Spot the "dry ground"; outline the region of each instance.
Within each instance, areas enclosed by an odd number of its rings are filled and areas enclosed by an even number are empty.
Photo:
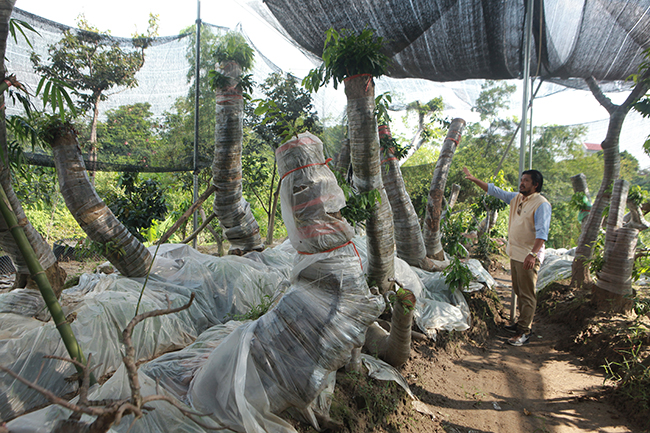
[[[615,433],[644,431],[639,423],[647,422],[648,415],[622,401],[612,397],[612,384],[605,381],[604,369],[600,367],[616,350],[614,342],[593,341],[583,333],[590,313],[562,311],[557,305],[574,305],[575,294],[564,285],[558,283],[540,303],[530,344],[520,347],[512,347],[505,341],[512,335],[500,329],[509,315],[510,283],[508,270],[500,265],[490,271],[499,283],[496,293],[490,291],[469,295],[469,302],[475,317],[475,327],[464,333],[442,333],[436,342],[416,342],[408,363],[400,369],[413,392],[433,416],[416,411],[410,399],[396,387],[377,384],[373,391],[365,390],[363,385],[340,374],[345,381],[339,381],[334,398],[332,416],[345,426],[334,431],[485,433],[490,432],[524,433],[537,432],[590,432]],[[383,413],[392,400],[398,406],[383,420],[377,420],[377,413]],[[618,332],[628,325],[627,318],[620,318]],[[383,395],[387,398],[359,397],[359,395]],[[594,317],[593,322],[605,321],[606,317]],[[302,432],[314,432],[312,428],[303,426]],[[346,406],[349,410],[341,410],[339,406]],[[575,348],[580,357],[572,353]]]

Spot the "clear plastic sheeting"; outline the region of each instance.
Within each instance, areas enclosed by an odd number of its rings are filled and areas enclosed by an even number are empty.
[[[327,167],[323,152],[322,141],[310,133],[302,133],[297,137],[285,143],[276,150],[279,174],[282,178],[281,191],[281,206],[283,215],[293,215],[293,218],[283,218],[289,237],[295,249],[302,253],[316,253],[332,249],[349,241],[354,235],[352,227],[342,218],[336,216],[345,205],[345,198],[332,171]]]
[[[415,399],[415,396],[410,389],[408,383],[400,373],[391,365],[377,358],[362,353],[361,358],[368,371],[369,376],[375,379],[385,381],[393,381],[400,385],[407,393],[411,398]]]
[[[415,321],[419,328],[425,332],[429,337],[435,339],[438,330],[449,330],[463,331],[469,329],[471,322],[471,317],[469,307],[460,290],[451,290],[445,282],[445,275],[441,272],[429,272],[416,268],[412,268],[421,280],[425,288],[423,295],[416,300]]]
[[[271,268],[260,261],[231,256],[220,258],[202,254],[185,245],[166,244],[161,246],[140,305],[140,312],[168,308],[167,299],[174,308],[186,304],[193,292],[197,298],[189,309],[176,314],[150,318],[135,328],[133,338],[137,360],[149,360],[166,352],[182,348],[192,343],[201,332],[213,325],[245,313],[263,301],[271,299],[288,287],[288,267],[278,263]],[[117,369],[122,363],[121,332],[134,316],[144,279],[131,279],[115,275],[83,274],[78,285],[64,292],[61,300],[66,316],[75,317],[71,326],[86,356],[92,354],[93,363],[102,364],[94,373],[99,376]],[[64,379],[74,373],[74,367],[62,361],[42,359],[46,355],[68,356],[53,322],[44,323],[32,318],[23,318],[15,324],[16,314],[0,313],[1,332],[0,355],[3,365],[29,380],[35,379],[42,363],[50,374],[41,376],[38,383],[60,396],[75,388]],[[46,402],[45,398],[1,372],[0,381],[3,391],[0,397],[0,418],[7,419]],[[269,254],[269,262],[278,261],[276,252]],[[0,305],[10,297],[5,295],[0,300]]]
[[[571,277],[573,259],[575,256],[575,249],[569,250],[564,249],[558,250],[550,249],[546,249],[544,261],[539,269],[536,290],[541,290],[550,284],[557,281]]]
[[[294,432],[278,415],[285,409],[307,421],[316,423],[315,414],[328,412],[327,390],[334,386],[330,373],[346,363],[352,347],[362,344],[365,328],[383,309],[383,301],[369,293],[359,261],[366,256],[365,238],[356,237],[354,243],[327,253],[297,254],[289,241],[260,253],[251,253],[244,257],[215,257],[202,254],[185,245],[162,245],[159,251],[139,311],[167,308],[167,296],[174,307],[185,304],[193,292],[197,297],[192,308],[177,314],[148,319],[135,328],[134,338],[137,359],[145,361],[139,371],[144,395],[152,394],[154,381],[159,380],[161,391],[187,405],[192,402],[199,411],[216,412],[220,420],[240,431],[250,424],[279,431]],[[133,316],[142,282],[112,275],[84,274],[78,286],[63,292],[65,314],[76,313],[72,327],[86,354],[92,354],[93,363],[103,363],[95,375],[118,370],[93,398],[115,398],[129,394],[122,369],[121,331]],[[64,380],[76,371],[70,364],[54,360],[43,360],[44,355],[68,356],[53,324],[11,313],[0,313],[0,358],[3,364],[31,381],[45,362],[38,384],[59,395],[74,391],[77,385]],[[469,309],[460,291],[451,292],[445,283],[443,274],[423,271],[396,258],[396,279],[417,295],[416,324],[432,338],[439,329],[465,330],[469,325]],[[156,403],[157,409],[136,422],[132,432],[200,432],[204,430],[165,403]],[[0,374],[0,418],[9,419],[46,402],[42,396],[16,383],[5,374]],[[52,407],[16,419],[9,426],[21,432],[42,432],[45,425],[66,416],[67,411]],[[276,300],[270,312],[255,322],[226,321],[233,315],[242,314],[263,300]],[[126,432],[131,420],[127,418],[114,432]],[[228,403],[214,409],[218,398],[224,398]]]
[[[145,359],[175,347],[185,347],[141,364],[140,375],[144,396],[155,393],[154,382],[159,381],[161,391],[188,406],[190,383],[203,383],[202,389],[209,394],[218,389],[230,394],[240,386],[236,378],[242,379],[251,421],[286,432],[294,432],[270,409],[295,402],[296,395],[311,402],[290,408],[289,413],[315,424],[315,413],[328,413],[328,391],[334,384],[329,370],[345,362],[350,347],[362,341],[361,328],[384,307],[379,300],[363,290],[366,286],[357,254],[365,258],[365,238],[356,237],[354,243],[329,253],[298,255],[289,240],[274,248],[240,257],[214,257],[202,254],[185,245],[162,245],[158,254],[141,311],[166,307],[166,293],[175,307],[185,303],[193,291],[199,297],[186,314],[176,314],[160,323],[149,319],[137,327],[134,337],[138,359]],[[105,363],[96,374],[117,370],[111,379],[93,394],[91,398],[116,398],[129,395],[121,362],[120,332],[134,313],[136,288],[142,283],[120,277],[84,274],[78,287],[64,291],[65,312],[78,312],[72,326],[86,353]],[[43,361],[47,363],[38,383],[60,395],[73,391],[77,387],[63,379],[75,373],[73,366],[53,360],[42,360],[45,354],[67,355],[53,324],[10,313],[0,313],[0,360],[28,379],[34,379]],[[423,271],[396,259],[396,278],[417,295],[416,324],[434,338],[437,329],[468,329],[469,310],[460,291],[451,293],[442,274]],[[156,408],[135,423],[131,432],[204,432],[202,428],[165,403],[155,403]],[[4,399],[0,401],[3,419],[8,419],[45,402],[43,398],[0,375]],[[17,432],[49,432],[55,420],[67,417],[68,411],[53,406],[15,419],[8,426]],[[264,319],[253,322],[210,323],[231,311],[244,312],[248,306],[260,300],[260,286],[274,299],[287,292]],[[311,343],[305,349],[290,344],[298,331]],[[132,419],[128,417],[111,432],[126,432]],[[225,308],[226,302],[207,301],[223,296],[240,306]],[[310,358],[316,367],[308,365],[303,356],[310,351],[318,354],[318,359]],[[203,382],[209,371],[219,375],[219,388],[212,387],[218,376]],[[331,319],[330,326],[317,327],[311,324],[324,319]],[[266,399],[269,406],[249,406],[260,402],[258,398]],[[229,364],[220,362],[225,358],[240,361]],[[292,388],[298,390],[293,397],[285,397]],[[209,311],[216,305],[222,306],[219,313]],[[287,290],[291,278],[296,282]]]
[[[350,359],[352,350],[363,345],[366,330],[385,308],[383,298],[370,294],[355,247],[350,241],[353,231],[344,219],[336,215],[345,204],[344,197],[325,161],[320,140],[315,136],[305,133],[281,146],[276,152],[279,170],[282,177],[281,198],[283,219],[288,228],[290,242],[299,253],[292,271],[291,286],[268,312],[257,320],[240,326],[221,342],[192,380],[188,396],[194,408],[203,413],[208,413],[217,422],[240,432],[294,432],[293,427],[278,416],[286,410],[298,411],[318,428],[316,417],[311,408],[324,389],[330,386],[332,373],[345,365]]]
[[[139,419],[131,426],[133,419],[133,415],[126,415],[120,424],[112,427],[108,432],[113,433],[150,433],[154,432],[167,433],[202,433],[213,431],[204,429],[185,416],[176,408],[167,402],[155,401],[146,405],[154,410],[145,411],[145,415]],[[59,420],[67,419],[72,412],[59,406],[52,405],[9,422],[7,426],[12,433],[49,433]],[[94,387],[89,394],[89,399],[93,400],[116,399],[128,398],[131,393],[125,368],[121,366],[109,380],[101,386]],[[154,379],[139,371],[138,377],[141,388],[141,393],[144,397],[155,394],[161,394],[170,396],[163,387],[157,387]],[[81,420],[85,422],[92,422],[93,418],[83,414]],[[200,422],[210,425],[211,419],[203,417]],[[185,409],[191,410],[190,406]],[[220,430],[226,432],[231,430]]]
[[[46,322],[51,317],[46,306],[40,291],[32,289],[16,289],[9,292],[0,294],[0,313],[13,313],[28,317],[34,317]]]
[[[458,290],[452,291],[445,282],[445,275],[441,272],[431,272],[410,266],[403,260],[395,257],[395,279],[407,289],[411,290],[417,298],[415,313],[415,322],[429,337],[435,339],[438,330],[454,330],[461,331],[469,329],[471,325],[471,320],[469,307],[462,293]],[[488,287],[490,283],[486,278],[487,272],[478,261],[471,261],[470,269],[482,288],[484,286],[482,280],[486,280]],[[367,254],[365,237],[355,237],[354,241],[363,263],[365,270],[367,265]],[[493,279],[490,284],[494,285]]]
[[[469,288],[464,291],[471,292],[481,290],[483,287],[494,288],[496,284],[496,282],[487,270],[483,266],[480,261],[474,259],[470,259],[467,261],[467,265],[474,276],[475,280],[470,283]]]

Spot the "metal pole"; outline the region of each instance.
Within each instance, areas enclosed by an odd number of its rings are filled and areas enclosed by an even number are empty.
[[[198,183],[198,151],[199,129],[199,100],[200,92],[199,88],[200,74],[200,33],[201,29],[200,8],[200,0],[197,0],[196,38],[195,59],[195,105],[194,128],[193,170],[193,202],[198,201],[198,192],[199,188]],[[196,210],[193,215],[193,232],[197,231],[198,223],[198,213]],[[196,249],[198,236],[193,239],[192,246]]]
[[[521,132],[519,170],[519,179],[524,169],[526,144],[528,107],[530,70],[531,48],[532,38],[533,12],[534,0],[526,0],[525,20],[524,49],[523,78],[522,116],[520,132]],[[512,299],[510,315],[512,321],[516,315],[516,296],[513,290],[511,299]]]
[[[529,164],[528,169],[533,169],[533,158],[532,154],[533,144],[532,140],[533,132],[533,105],[534,95],[531,95],[529,103],[530,115],[529,113],[530,124],[529,129],[528,140]],[[534,78],[530,80],[531,88],[534,82]]]

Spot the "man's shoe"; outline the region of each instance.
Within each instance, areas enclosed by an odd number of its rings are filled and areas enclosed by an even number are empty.
[[[509,325],[504,326],[503,329],[511,333],[516,334],[518,331],[518,327],[516,323],[515,324]]]
[[[530,333],[520,333],[509,339],[508,338],[508,343],[514,346],[521,346],[529,343]]]

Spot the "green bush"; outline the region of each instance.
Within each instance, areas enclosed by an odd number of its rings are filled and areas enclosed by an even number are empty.
[[[24,208],[27,217],[37,231],[43,235],[46,241],[51,244],[55,241],[65,239],[77,238],[82,239],[86,237],[86,235],[65,206],[58,206],[54,208],[38,208],[30,206]]]

